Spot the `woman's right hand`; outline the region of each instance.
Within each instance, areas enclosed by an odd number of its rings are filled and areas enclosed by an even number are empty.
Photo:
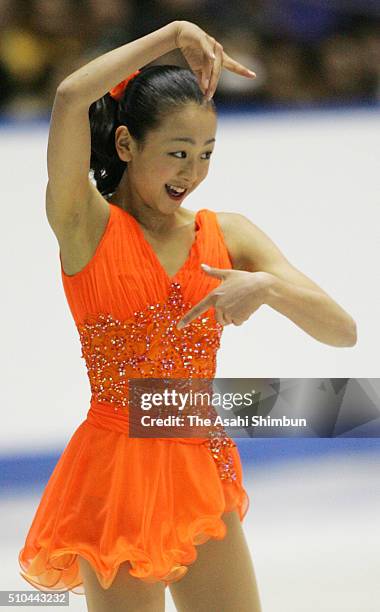
[[[208,99],[212,98],[215,92],[222,68],[248,78],[255,78],[255,73],[233,59],[225,53],[221,44],[196,25],[187,21],[176,21],[175,45],[181,51],[189,66],[196,76],[200,86]]]

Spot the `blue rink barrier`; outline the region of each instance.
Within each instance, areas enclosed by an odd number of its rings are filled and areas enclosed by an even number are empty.
[[[334,114],[347,114],[364,113],[376,114],[380,113],[380,102],[378,101],[364,99],[361,101],[351,102],[312,102],[308,104],[293,105],[281,103],[265,104],[253,102],[247,103],[226,104],[221,102],[216,102],[217,109],[219,116],[236,116],[236,118],[247,116],[270,117],[278,116],[280,118],[289,114],[293,118],[297,116],[304,116]],[[39,129],[48,129],[51,121],[51,116],[48,112],[33,117],[27,116],[24,118],[8,116],[4,113],[0,115],[0,130],[4,131],[8,129],[12,130]]]
[[[316,438],[304,439],[283,439],[271,438],[257,439],[235,439],[242,460],[243,468],[259,466],[277,463],[284,463],[291,460],[312,459],[328,455],[345,456],[361,453],[372,454],[374,461],[380,463],[380,439],[346,438],[320,439]],[[59,458],[61,453],[19,455],[0,458],[0,495],[8,495],[24,489],[40,489],[45,486]]]

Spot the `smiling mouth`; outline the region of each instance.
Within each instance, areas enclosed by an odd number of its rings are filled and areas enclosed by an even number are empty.
[[[182,188],[167,184],[165,184],[165,187],[168,194],[171,198],[178,199],[182,198],[187,192],[187,188]]]

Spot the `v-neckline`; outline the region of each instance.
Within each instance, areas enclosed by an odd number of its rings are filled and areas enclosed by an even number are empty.
[[[167,281],[171,284],[183,273],[191,261],[196,247],[201,226],[199,221],[201,212],[203,209],[196,211],[194,219],[195,229],[195,235],[187,257],[184,263],[177,271],[174,275],[170,276],[162,264],[152,246],[146,238],[143,231],[135,217],[119,206],[111,202],[108,202],[118,208],[132,220],[145,248],[149,253],[153,261],[160,270]]]

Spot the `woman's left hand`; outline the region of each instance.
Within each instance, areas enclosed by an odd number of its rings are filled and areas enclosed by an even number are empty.
[[[197,77],[199,84],[207,98],[210,100],[214,94],[223,68],[241,76],[252,79],[256,77],[255,73],[229,56],[224,50],[222,45],[213,37],[209,35],[194,23],[188,21],[178,20],[174,22],[175,28],[175,46],[180,50],[187,62],[190,68]]]
[[[202,269],[208,274],[224,281],[212,291],[189,311],[186,314],[177,324],[177,329],[181,329],[212,306],[215,308],[215,312],[218,323],[225,325],[231,324],[240,325],[248,319],[261,305],[265,303],[265,293],[269,283],[271,275],[264,272],[251,272],[229,269],[220,269],[213,267],[207,267],[202,264]]]

